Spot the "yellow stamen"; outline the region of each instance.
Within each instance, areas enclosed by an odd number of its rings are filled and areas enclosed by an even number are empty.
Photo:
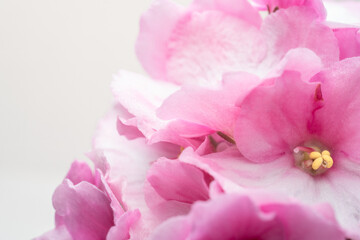
[[[320,156],[319,158],[315,159],[312,164],[312,168],[315,170],[318,170],[322,164],[323,160]]]
[[[322,155],[318,152],[314,152],[316,151],[312,152],[311,152],[309,156],[311,159],[315,159],[321,157]]]
[[[331,156],[327,155],[322,155],[323,160],[327,163],[326,166],[326,168],[331,168],[333,164],[333,160]]]
[[[312,164],[312,168],[313,170],[317,170],[322,166],[325,168],[331,168],[333,165],[333,160],[331,156],[330,157],[330,152],[326,150],[325,149],[322,153],[315,151],[310,153],[309,155],[310,159],[314,160]]]

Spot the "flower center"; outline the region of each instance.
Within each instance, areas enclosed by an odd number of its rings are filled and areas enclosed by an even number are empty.
[[[321,174],[325,172],[333,166],[333,160],[329,151],[319,144],[313,145],[307,146],[299,146],[293,149],[294,153],[295,163],[297,167],[308,173],[312,175],[317,175]]]

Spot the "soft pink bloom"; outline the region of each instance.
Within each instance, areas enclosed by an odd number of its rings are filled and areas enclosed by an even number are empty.
[[[53,201],[56,212],[56,228],[37,239],[132,239],[136,240],[145,239],[151,235],[151,239],[246,239],[250,238],[273,239],[345,239],[344,235],[337,222],[347,231],[346,236],[353,238],[360,237],[360,194],[355,186],[360,179],[360,137],[359,133],[360,101],[360,61],[359,30],[356,25],[341,25],[322,21],[325,15],[322,3],[316,0],[257,0],[273,12],[263,20],[259,12],[245,0],[194,0],[190,6],[183,7],[168,0],[157,0],[142,17],[137,45],[138,57],[151,78],[120,70],[112,85],[115,102],[114,108],[101,120],[93,141],[93,151],[87,155],[95,163],[95,173],[86,164],[75,162],[64,181],[55,192]],[[318,172],[312,168],[307,151],[316,149],[329,150],[334,161],[332,168],[320,167]],[[281,201],[270,198],[253,197],[249,189],[290,196]],[[331,204],[313,206],[326,202]]]
[[[151,235],[150,239],[155,240],[181,240],[190,239],[194,240],[239,239],[258,239],[275,240],[280,239],[303,240],[323,239],[334,240],[345,239],[345,237],[335,220],[331,209],[324,205],[315,207],[305,206],[293,201],[282,202],[271,200],[268,198],[255,201],[247,195],[241,195],[229,194],[217,197],[207,202],[198,202],[194,204],[189,214],[185,216],[176,217],[166,221]]]
[[[96,240],[100,239],[117,240],[123,239],[124,240],[129,238],[129,229],[139,218],[141,214],[137,211],[131,211],[125,212],[119,201],[115,196],[100,172],[93,173],[87,164],[75,161],[72,165],[64,181],[56,190],[53,197],[53,204],[56,211],[56,228],[37,238],[40,240]]]
[[[306,48],[318,55],[323,65],[327,66],[339,60],[339,52],[336,39],[330,28],[318,20],[318,15],[309,7],[293,7],[286,9],[282,9],[268,16],[262,21],[257,11],[244,0],[236,1],[196,0],[187,8],[182,7],[168,0],[162,0],[155,2],[148,12],[143,15],[137,46],[137,51],[140,61],[151,77],[178,83],[195,83],[203,85],[217,85],[221,80],[224,72],[245,71],[261,76],[265,76],[273,70],[291,49]]]

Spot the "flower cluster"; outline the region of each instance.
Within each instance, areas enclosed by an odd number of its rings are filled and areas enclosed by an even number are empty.
[[[94,172],[86,163],[74,162],[64,181],[56,190],[53,197],[53,204],[56,211],[56,227],[36,239],[111,240],[134,239],[166,240],[245,239],[285,239],[300,240],[327,239],[331,240],[360,239],[360,192],[357,185],[360,180],[360,26],[328,21],[323,3],[319,0],[257,0],[251,3],[244,0],[194,0],[190,6],[182,6],[168,0],[156,0],[142,18],[136,48],[138,57],[149,77],[121,70],[116,76],[112,85],[115,102],[113,109],[100,123],[93,141],[93,151],[87,155],[94,163]],[[346,5],[350,6],[360,22],[360,4]]]

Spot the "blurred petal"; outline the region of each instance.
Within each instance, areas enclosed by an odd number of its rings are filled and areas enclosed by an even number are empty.
[[[113,220],[113,213],[110,207],[110,203],[107,197],[98,189],[92,184],[83,181],[75,186],[69,181],[65,180],[63,184],[58,187],[55,192],[53,198],[53,204],[57,214],[63,218],[64,224],[74,239],[85,240],[92,240],[105,239],[108,231],[114,225]]]
[[[148,172],[147,178],[149,182],[158,194],[162,197],[167,200],[174,200],[186,203],[192,203],[199,200],[207,200],[209,197],[209,190],[206,182],[205,181],[205,173],[199,169],[191,165],[177,161],[177,160],[161,159],[154,163]]]

